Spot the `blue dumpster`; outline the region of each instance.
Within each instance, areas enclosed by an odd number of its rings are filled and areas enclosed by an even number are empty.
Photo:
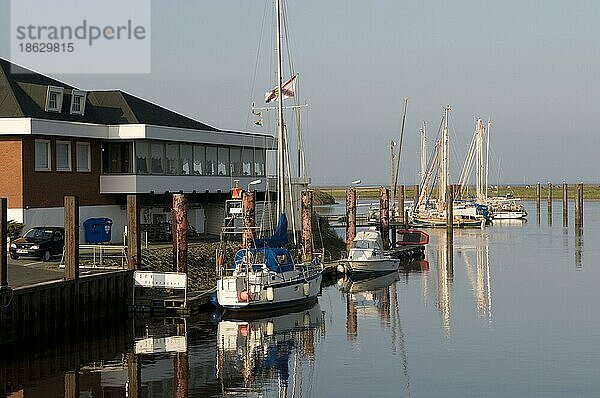
[[[111,238],[111,234],[112,220],[108,218],[102,217],[100,218],[90,218],[86,220],[83,224],[85,232],[85,239],[87,243],[99,243],[110,242]]]

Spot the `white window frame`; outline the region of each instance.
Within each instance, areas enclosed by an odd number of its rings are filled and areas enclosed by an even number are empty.
[[[36,139],[34,143],[34,167],[35,171],[51,171],[52,164],[51,149],[51,144],[50,140],[40,139]],[[42,143],[46,144],[46,153],[48,166],[45,168],[38,167],[37,156],[38,156],[37,145],[38,143]]]
[[[76,145],[76,155],[77,165],[76,163],[77,172],[91,172],[91,146],[89,142],[77,142]],[[85,152],[86,152],[87,160],[87,165],[85,169],[81,169],[79,166],[79,154],[81,149],[82,151],[82,147]]]
[[[46,99],[45,112],[56,112],[60,113],[62,109],[64,87],[48,86]],[[51,106],[50,101],[51,93],[56,94],[56,102],[55,106]]]
[[[85,109],[86,99],[87,93],[84,91],[76,90],[72,90],[70,109],[70,114],[84,115]],[[79,111],[74,109],[75,103],[75,99],[76,97],[80,98],[80,107]]]
[[[57,140],[55,144],[56,160],[56,171],[63,172],[68,172],[72,171],[72,153],[71,142],[69,141],[61,141]],[[68,162],[68,166],[63,168],[59,168],[58,151],[59,146],[63,144],[67,144],[68,150],[67,158]]]

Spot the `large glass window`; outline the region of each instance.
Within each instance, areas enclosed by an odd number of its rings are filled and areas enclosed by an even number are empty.
[[[265,176],[265,151],[262,149],[256,149],[254,153],[254,171],[256,176]]]
[[[208,146],[210,147],[206,147],[206,166],[205,175],[216,175],[217,161],[217,147],[212,147]]]
[[[180,146],[181,171],[183,175],[188,175],[192,174],[193,162],[193,154],[192,145],[182,144]]]
[[[91,172],[91,157],[90,144],[85,142],[77,142],[76,147],[77,169],[78,172]]]
[[[253,174],[253,172],[254,152],[252,148],[244,148],[242,151],[242,171],[244,176],[249,176]]]
[[[164,174],[164,144],[159,142],[151,142],[151,174]]]
[[[219,147],[218,150],[218,175],[228,175],[229,167],[229,148],[227,147]]]
[[[231,147],[230,150],[231,173],[232,176],[241,176],[242,174],[241,152],[241,148],[237,147]]]
[[[199,175],[206,174],[205,165],[206,164],[205,147],[201,145],[194,145],[194,163],[193,170],[194,174]]]
[[[103,173],[132,173],[132,168],[131,160],[132,156],[132,143],[112,143],[106,142],[102,144]]]
[[[50,171],[51,167],[51,162],[50,141],[46,140],[35,140],[35,171]]]
[[[146,174],[150,173],[151,166],[150,145],[150,141],[135,141],[136,165],[136,173],[141,174]]]
[[[179,159],[179,144],[166,144],[166,174],[180,174]]]

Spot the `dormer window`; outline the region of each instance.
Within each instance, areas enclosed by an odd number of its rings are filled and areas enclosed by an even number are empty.
[[[70,112],[71,114],[84,115],[86,98],[86,92],[77,90],[72,90],[71,103]]]
[[[62,87],[48,86],[46,104],[45,110],[48,112],[61,112],[62,107],[63,93],[64,89]]]

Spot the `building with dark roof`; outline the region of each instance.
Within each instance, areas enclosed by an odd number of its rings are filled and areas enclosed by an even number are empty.
[[[270,135],[221,130],[119,90],[85,91],[0,59],[0,170],[0,196],[8,198],[9,218],[30,225],[63,225],[63,199],[65,195],[77,195],[80,199],[82,221],[90,217],[108,217],[114,220],[113,231],[120,235],[125,219],[125,199],[127,194],[141,194],[144,224],[167,222],[170,218],[171,192],[183,192],[188,194],[190,224],[200,232],[217,232],[223,218],[222,203],[236,180],[242,188],[253,180],[266,177],[266,151],[275,148],[275,139]],[[264,183],[255,187],[264,195]]]

